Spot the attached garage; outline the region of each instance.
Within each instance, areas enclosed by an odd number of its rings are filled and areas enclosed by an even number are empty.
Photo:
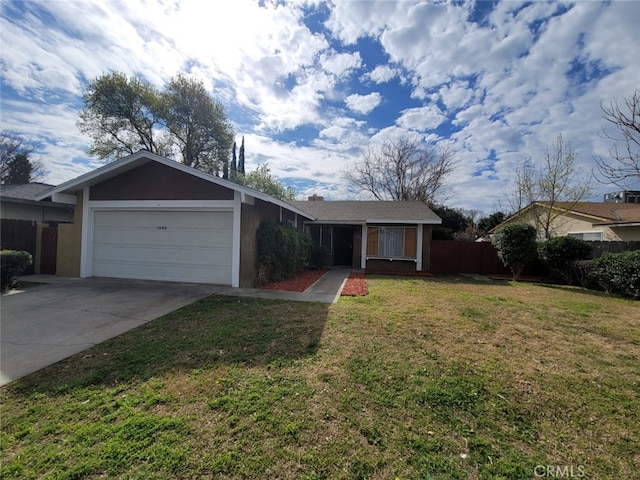
[[[256,232],[262,222],[273,223],[293,219],[293,223],[302,229],[302,220],[298,221],[298,215],[310,220],[309,215],[283,201],[146,151],[141,151],[69,181],[42,194],[40,199],[75,205],[74,227],[67,230],[70,237],[59,243],[70,246],[73,252],[59,252],[58,258],[66,258],[66,273],[83,277],[103,277],[202,283],[248,287],[253,286],[256,275],[257,242]]]
[[[93,276],[223,284],[232,284],[233,211],[107,210],[95,210],[94,215],[92,269]]]

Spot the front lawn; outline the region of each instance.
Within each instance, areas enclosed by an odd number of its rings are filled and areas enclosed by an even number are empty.
[[[573,288],[504,282],[478,282],[462,277],[434,278],[368,277],[369,296],[345,298],[331,305],[212,296],[1,389],[0,478],[143,478],[398,479],[538,478],[551,473],[592,478],[640,478],[640,303]]]

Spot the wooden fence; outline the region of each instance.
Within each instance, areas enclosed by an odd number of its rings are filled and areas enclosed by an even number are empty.
[[[599,258],[605,253],[618,253],[630,250],[640,250],[640,241],[589,241],[593,248],[592,258]]]
[[[20,250],[29,252],[33,258],[33,264],[25,270],[24,274],[33,274],[35,270],[36,254],[36,247],[37,225],[36,221],[8,219],[2,219],[0,227],[0,245],[2,249]]]
[[[429,272],[438,274],[476,273],[486,275],[511,275],[510,270],[503,265],[497,254],[495,247],[490,242],[472,242],[445,240],[432,240],[431,245]],[[546,269],[538,262],[532,262],[523,269],[522,275],[543,276],[547,274]]]

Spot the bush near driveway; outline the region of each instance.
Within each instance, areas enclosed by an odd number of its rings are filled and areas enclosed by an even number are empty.
[[[19,275],[26,269],[26,267],[32,264],[32,257],[30,253],[25,251],[5,250],[0,250],[0,275],[1,279],[0,284],[0,288],[3,290],[11,286]]]
[[[258,277],[257,282],[258,286],[266,283],[293,278],[301,272],[308,263],[311,250],[311,240],[309,235],[300,232],[290,226],[285,224],[263,223],[257,231],[257,255]]]

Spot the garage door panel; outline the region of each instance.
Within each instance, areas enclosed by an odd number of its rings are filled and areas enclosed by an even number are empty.
[[[97,211],[94,215],[93,276],[197,282],[231,284],[233,237],[233,212],[121,210],[117,211]]]
[[[94,256],[96,263],[102,261],[99,259],[109,259],[104,261],[138,262],[155,263],[170,265],[177,265],[181,264],[190,265],[194,267],[205,266],[231,266],[231,257],[229,256],[227,248],[200,248],[178,249],[167,247],[151,247],[141,246],[137,247],[111,246],[96,245],[94,249]]]
[[[171,226],[175,228],[212,229],[224,229],[231,230],[233,223],[232,215],[228,212],[196,212],[164,211],[136,211],[135,213],[130,211],[101,211],[95,216],[94,227],[128,228],[126,227],[143,227],[155,230],[160,226]]]
[[[170,277],[166,276],[166,267],[157,265],[140,263],[135,265],[135,271],[123,267],[131,267],[130,263],[122,264],[118,262],[111,262],[103,265],[99,276],[106,277],[140,279],[171,281],[201,283],[230,284],[230,279],[231,271],[218,268],[207,272],[202,269],[196,269],[186,266],[173,266]]]
[[[174,246],[179,245],[185,248],[207,247],[213,245],[229,248],[232,244],[232,230],[224,230],[220,231],[199,229],[179,230],[172,229],[168,230],[147,229],[136,227],[127,230],[122,228],[112,229],[107,227],[95,228],[96,241],[95,245],[133,245],[146,246],[153,245]]]

